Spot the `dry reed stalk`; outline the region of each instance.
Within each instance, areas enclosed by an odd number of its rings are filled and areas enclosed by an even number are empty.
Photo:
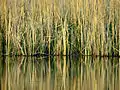
[[[117,0],[103,0],[105,1],[99,0],[100,1],[94,0],[65,0],[67,1],[59,0],[61,1],[52,0],[46,1],[48,0],[32,0],[26,1],[22,0],[18,2],[19,1],[13,0],[12,1],[6,0],[0,0],[0,8],[1,26],[3,26],[4,32],[5,41],[6,45],[4,51],[5,49],[6,54],[13,54],[31,55],[37,53],[47,53],[49,54],[59,52],[59,53],[63,53],[63,55],[70,54],[75,52],[79,54],[80,52],[84,55],[118,55],[119,47],[120,47],[119,40],[120,40],[119,35],[119,26],[120,6],[119,8],[120,2]],[[59,43],[57,42],[61,42],[61,44]],[[59,47],[57,46],[60,45]]]

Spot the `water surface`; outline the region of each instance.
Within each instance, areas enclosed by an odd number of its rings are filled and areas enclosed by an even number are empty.
[[[120,84],[120,59],[118,58],[102,58],[82,57],[78,58],[58,57],[1,57],[0,60],[0,86],[1,90],[120,90],[119,86]]]

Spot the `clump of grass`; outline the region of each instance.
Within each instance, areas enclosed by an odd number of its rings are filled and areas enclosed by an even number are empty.
[[[33,0],[28,0],[30,1],[24,0],[19,0],[21,1],[13,0],[0,0],[0,27],[1,25],[0,31],[5,33],[2,33],[4,43],[6,43],[2,47],[4,51],[4,54],[9,55],[23,55],[44,54],[65,55],[69,55],[75,53],[76,55],[76,53],[84,55],[105,55],[114,56],[114,55],[118,56],[120,51],[119,49],[120,45],[120,36],[119,32],[120,18],[120,1],[118,0],[103,0],[105,1],[99,0],[100,1],[94,0],[62,0],[56,1],[58,0]]]

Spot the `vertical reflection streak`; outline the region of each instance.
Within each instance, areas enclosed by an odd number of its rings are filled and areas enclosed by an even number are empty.
[[[4,59],[4,64],[2,60],[0,60],[0,70],[1,90],[109,90],[119,90],[120,80],[120,59],[118,58],[93,58],[89,57],[73,58],[70,59],[65,57],[49,57],[45,58],[41,57],[26,57],[28,58],[22,57],[7,57],[5,58]]]

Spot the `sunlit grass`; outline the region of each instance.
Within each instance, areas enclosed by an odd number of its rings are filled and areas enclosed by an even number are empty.
[[[0,52],[5,55],[23,55],[44,54],[65,55],[69,55],[75,53],[76,55],[76,53],[84,55],[107,55],[114,56],[114,55],[118,56],[120,51],[119,49],[120,45],[120,6],[120,1],[118,0],[63,0],[19,0],[21,1],[13,0],[0,0],[0,45],[2,50]]]

